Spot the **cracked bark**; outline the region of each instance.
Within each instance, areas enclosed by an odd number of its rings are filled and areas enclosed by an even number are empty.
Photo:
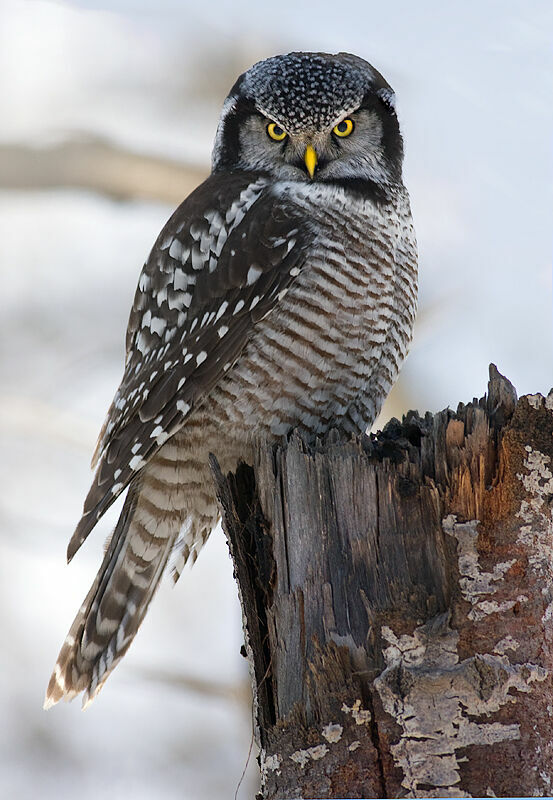
[[[379,435],[345,442],[332,433],[323,442],[307,443],[294,434],[285,446],[259,448],[254,466],[240,465],[235,475],[222,476],[214,458],[212,466],[242,604],[246,645],[251,668],[264,800],[311,798],[549,796],[553,771],[552,721],[553,613],[553,394],[517,398],[512,385],[491,366],[488,397],[432,416],[410,412],[401,423],[393,419]]]

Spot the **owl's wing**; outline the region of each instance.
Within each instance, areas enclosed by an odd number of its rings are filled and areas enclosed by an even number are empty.
[[[301,269],[311,237],[305,225],[283,195],[271,192],[265,177],[253,178],[251,173],[214,174],[181,204],[159,235],[141,275],[130,316],[127,337],[127,355],[124,375],[102,428],[93,461],[97,466],[94,480],[84,504],[83,515],[69,544],[67,558],[71,559],[98,520],[135,475],[184,422],[187,416],[238,358],[256,323],[272,310]]]

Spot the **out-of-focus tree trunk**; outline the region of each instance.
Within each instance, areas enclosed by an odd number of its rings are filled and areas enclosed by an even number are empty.
[[[286,446],[260,448],[254,466],[240,466],[235,475],[222,476],[214,460],[212,464],[242,603],[246,644],[251,666],[264,800],[307,798],[546,796],[552,794],[553,664],[553,397],[527,396],[517,401],[513,387],[491,366],[488,398],[431,416],[409,413],[402,423],[393,420],[377,438],[342,442],[330,434],[324,442],[308,445],[295,436]]]

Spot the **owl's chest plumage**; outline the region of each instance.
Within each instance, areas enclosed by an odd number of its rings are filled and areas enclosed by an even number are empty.
[[[416,301],[416,257],[408,201],[403,193],[384,204],[350,195],[343,190],[315,183],[306,187],[282,187],[290,202],[294,203],[314,235],[300,273],[274,309],[261,321],[234,366],[213,390],[208,401],[209,414],[221,419],[222,428],[234,437],[283,436],[293,427],[317,434],[332,426],[357,429],[371,424],[398,371],[410,341]],[[364,418],[352,425],[348,412],[366,392],[372,401],[365,406]]]

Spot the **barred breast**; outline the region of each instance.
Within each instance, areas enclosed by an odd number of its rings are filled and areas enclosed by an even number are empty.
[[[307,263],[277,307],[261,321],[238,361],[224,376],[174,438],[172,452],[179,455],[182,503],[189,508],[189,523],[176,546],[175,577],[179,575],[189,556],[196,557],[218,515],[208,462],[209,453],[214,452],[224,472],[235,469],[239,459],[252,464],[255,440],[277,440],[295,428],[308,435],[317,435],[332,427],[358,434],[370,427],[396,378],[410,341],[415,317],[417,287],[416,246],[407,192],[399,190],[387,205],[349,196],[342,190],[323,186],[307,191],[289,188],[289,202],[295,202],[318,229]]]
[[[202,408],[202,414],[219,423],[220,433],[234,440],[284,436],[293,426],[315,435],[332,426],[361,433],[374,421],[405,357],[412,332],[416,308],[416,248],[407,194],[399,190],[388,204],[350,196],[342,189],[321,185],[317,189],[287,186],[281,189],[318,231],[305,267],[277,308],[262,321],[234,367],[220,380]]]

